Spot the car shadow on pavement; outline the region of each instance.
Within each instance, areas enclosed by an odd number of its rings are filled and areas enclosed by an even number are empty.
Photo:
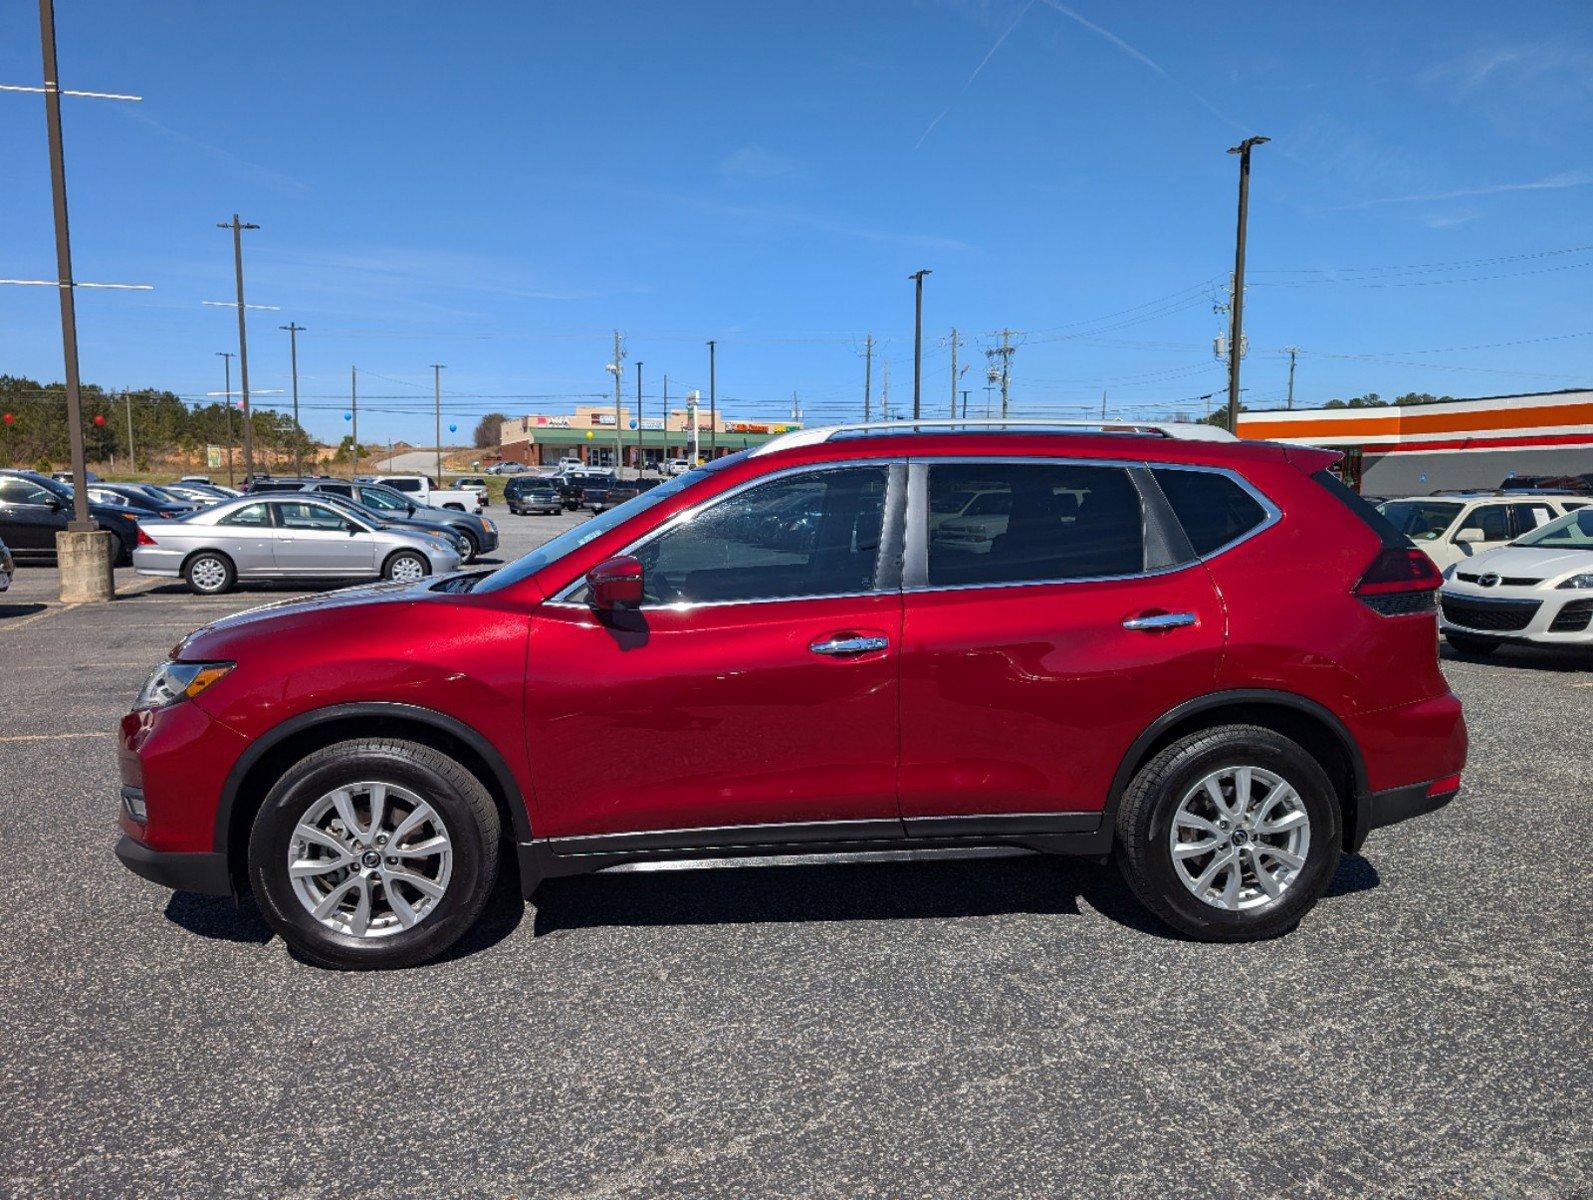
[[[1446,642],[1440,649],[1440,660],[1490,665],[1502,668],[1522,668],[1556,672],[1579,673],[1593,670],[1593,651],[1580,647],[1543,647],[1524,645],[1504,645],[1487,655],[1459,651]]]
[[[1079,916],[1087,908],[1142,934],[1177,940],[1180,936],[1145,911],[1112,866],[1077,859],[1027,855],[949,860],[722,865],[707,868],[601,874],[549,880],[535,893],[535,936],[596,927],[888,920],[925,920],[1017,914]],[[1373,865],[1359,854],[1343,855],[1325,896],[1345,896],[1377,888],[1381,878]]]
[[[1009,914],[1081,915],[1080,901],[1116,921],[1163,937],[1172,935],[1140,909],[1114,869],[1087,862],[1034,855],[961,859],[718,865],[702,869],[623,872],[549,880],[537,891],[534,930],[538,936],[585,927],[941,919]]]
[[[228,897],[186,892],[174,892],[170,897],[164,912],[166,918],[190,933],[217,940],[264,945],[275,935],[248,898],[239,903]]]

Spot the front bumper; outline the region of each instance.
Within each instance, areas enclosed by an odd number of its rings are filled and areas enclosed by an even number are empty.
[[[141,877],[176,891],[192,892],[211,895],[230,895],[232,889],[226,854],[210,852],[187,853],[155,850],[125,834],[117,840],[115,854],[125,867]]]
[[[1440,631],[1520,644],[1593,646],[1593,594],[1585,589],[1498,587],[1485,589],[1450,582],[1439,592]]]

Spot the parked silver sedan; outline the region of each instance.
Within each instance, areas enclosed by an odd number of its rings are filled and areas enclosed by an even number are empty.
[[[387,526],[313,497],[285,494],[236,498],[180,519],[142,521],[133,557],[134,570],[142,574],[183,579],[196,594],[221,594],[240,580],[283,579],[365,579],[378,577],[409,582],[459,569],[460,557],[454,544],[426,533]]]

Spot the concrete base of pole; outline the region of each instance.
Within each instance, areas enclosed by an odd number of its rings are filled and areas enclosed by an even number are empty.
[[[113,569],[118,543],[115,534],[101,530],[85,532],[60,531],[55,535],[60,582],[60,598],[63,603],[105,602],[113,599],[115,593]]]

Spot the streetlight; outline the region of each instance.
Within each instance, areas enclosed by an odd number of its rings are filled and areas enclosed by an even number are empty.
[[[1271,140],[1263,136],[1250,136],[1226,152],[1239,155],[1240,165],[1236,243],[1229,350],[1228,429],[1236,434],[1240,386],[1240,363],[1243,332],[1243,302],[1249,183],[1251,151],[1256,146]]]
[[[933,272],[927,269],[921,269],[908,277],[915,282],[915,321],[913,415],[915,421],[920,418],[921,353],[922,349],[922,315],[923,277]]]

